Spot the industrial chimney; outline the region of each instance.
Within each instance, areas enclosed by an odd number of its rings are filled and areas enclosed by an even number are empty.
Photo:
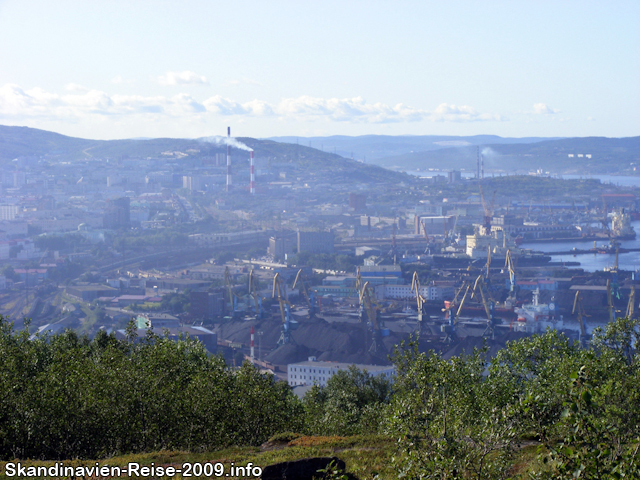
[[[255,327],[251,326],[250,333],[250,354],[251,360],[253,363],[254,359],[254,328]]]
[[[227,143],[227,170],[226,191],[230,193],[232,183],[231,176],[231,167],[230,152],[230,148],[229,141]],[[230,140],[230,127],[228,127],[227,134],[229,140]]]

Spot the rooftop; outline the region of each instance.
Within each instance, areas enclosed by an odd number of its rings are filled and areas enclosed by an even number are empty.
[[[354,364],[338,362],[324,361],[304,361],[290,364],[287,366],[309,366],[333,368],[342,369],[348,370],[351,366],[353,366],[361,370],[374,371],[382,371],[387,370],[394,367],[390,365],[372,365]]]

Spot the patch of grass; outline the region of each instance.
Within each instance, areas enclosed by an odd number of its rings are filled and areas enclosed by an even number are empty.
[[[345,440],[346,437],[332,436],[303,436],[289,442],[289,446],[296,446],[307,447],[320,446],[331,447]]]
[[[303,458],[325,456],[335,456],[346,462],[346,471],[353,474],[360,480],[389,480],[398,478],[398,472],[392,467],[392,458],[398,453],[395,438],[379,435],[345,437],[331,436],[296,436],[283,448],[264,451],[259,447],[231,447],[210,452],[165,451],[117,456],[99,460],[68,460],[63,463],[67,466],[93,466],[97,461],[100,465],[117,466],[124,468],[129,462],[135,462],[143,466],[173,466],[180,469],[184,463],[224,463],[227,472],[232,462],[235,466],[246,466],[248,462],[261,467],[281,462],[298,460]],[[527,478],[534,467],[539,468],[538,445],[527,445],[518,451],[516,463],[510,473],[513,478]],[[22,466],[52,466],[55,461],[41,461],[27,460],[22,462]],[[274,435],[270,441],[280,438],[284,441],[297,434],[290,432]],[[4,475],[6,462],[0,462],[0,479],[10,478]],[[180,480],[184,477],[176,475],[173,480]],[[189,477],[189,479],[204,478],[209,477]]]
[[[284,432],[282,433],[276,434],[269,438],[268,442],[275,443],[288,443],[302,436],[303,435],[291,432]]]
[[[377,474],[379,479],[396,479],[398,474],[390,468],[391,458],[395,451],[393,447],[395,443],[391,438],[379,436],[370,437],[304,437],[303,445],[293,445],[277,450],[261,451],[259,447],[231,447],[211,452],[195,453],[179,451],[164,451],[149,453],[123,455],[100,460],[81,460],[65,461],[65,465],[76,466],[82,465],[93,466],[96,461],[101,465],[118,466],[123,467],[130,462],[135,462],[141,465],[172,466],[180,467],[187,462],[222,462],[228,470],[232,462],[237,466],[243,466],[250,462],[261,467],[276,463],[318,456],[337,456],[346,462],[347,470],[362,480],[373,479]],[[22,466],[52,466],[54,461],[22,461]],[[0,462],[0,479],[9,478],[4,475],[6,462]],[[176,480],[182,477],[178,476],[172,477]]]

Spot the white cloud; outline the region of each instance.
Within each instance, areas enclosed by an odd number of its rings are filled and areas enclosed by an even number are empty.
[[[325,99],[303,96],[296,98],[283,99],[274,109],[276,113],[283,116],[304,117],[324,117],[336,121],[345,121],[375,123],[412,122],[425,120],[438,121],[449,121],[464,122],[494,120],[500,121],[503,117],[493,114],[480,114],[471,107],[450,105],[444,103],[440,105],[433,111],[418,109],[402,104],[392,106],[381,103],[368,103],[361,97],[346,99]]]
[[[533,113],[536,114],[545,114],[547,115],[560,113],[560,110],[555,109],[550,107],[544,103],[537,103],[533,105]]]
[[[208,84],[206,77],[197,74],[191,71],[187,71],[177,72],[169,71],[162,75],[157,77],[157,81],[160,85],[167,86],[187,85]]]
[[[25,90],[16,85],[8,85],[0,86],[0,118],[22,119],[27,118],[44,118],[60,120],[74,121],[91,116],[111,116],[154,115],[181,116],[205,113],[205,107],[187,94],[180,94],[170,98],[161,96],[121,95],[110,95],[104,92],[96,90],[88,90],[77,93],[60,95],[47,92],[38,88]]]
[[[61,121],[76,121],[92,116],[108,117],[143,116],[147,119],[167,117],[176,118],[199,118],[205,116],[266,117],[301,121],[327,120],[334,122],[369,123],[375,124],[428,121],[451,122],[501,121],[505,119],[498,114],[482,113],[467,105],[459,106],[443,103],[432,111],[419,109],[399,103],[393,106],[378,102],[372,104],[361,97],[347,98],[320,98],[308,96],[285,98],[276,103],[271,103],[257,99],[245,102],[240,102],[218,95],[201,101],[183,92],[171,97],[161,96],[127,95],[111,94],[70,84],[66,94],[51,93],[38,88],[25,90],[17,85],[9,84],[0,87],[0,118],[14,119],[43,118]]]
[[[441,103],[436,109],[431,116],[432,120],[439,121],[465,122],[482,121],[504,121],[503,117],[497,114],[483,113],[479,113],[472,107],[465,105],[458,106],[451,104]]]

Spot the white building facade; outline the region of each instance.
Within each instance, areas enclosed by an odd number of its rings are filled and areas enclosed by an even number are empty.
[[[416,295],[415,291],[411,292],[411,285],[377,285],[375,289],[376,298],[381,299],[392,299],[405,300],[415,299]],[[455,287],[443,285],[429,285],[420,287],[420,295],[426,300],[438,301],[448,298],[452,298],[455,293]]]
[[[365,371],[372,376],[382,376],[389,379],[395,376],[395,366],[389,366],[365,365],[320,361],[315,361],[315,357],[310,357],[309,361],[287,365],[287,377],[289,386],[310,385],[326,386],[327,382],[333,375],[342,370],[348,371],[351,366]]]

